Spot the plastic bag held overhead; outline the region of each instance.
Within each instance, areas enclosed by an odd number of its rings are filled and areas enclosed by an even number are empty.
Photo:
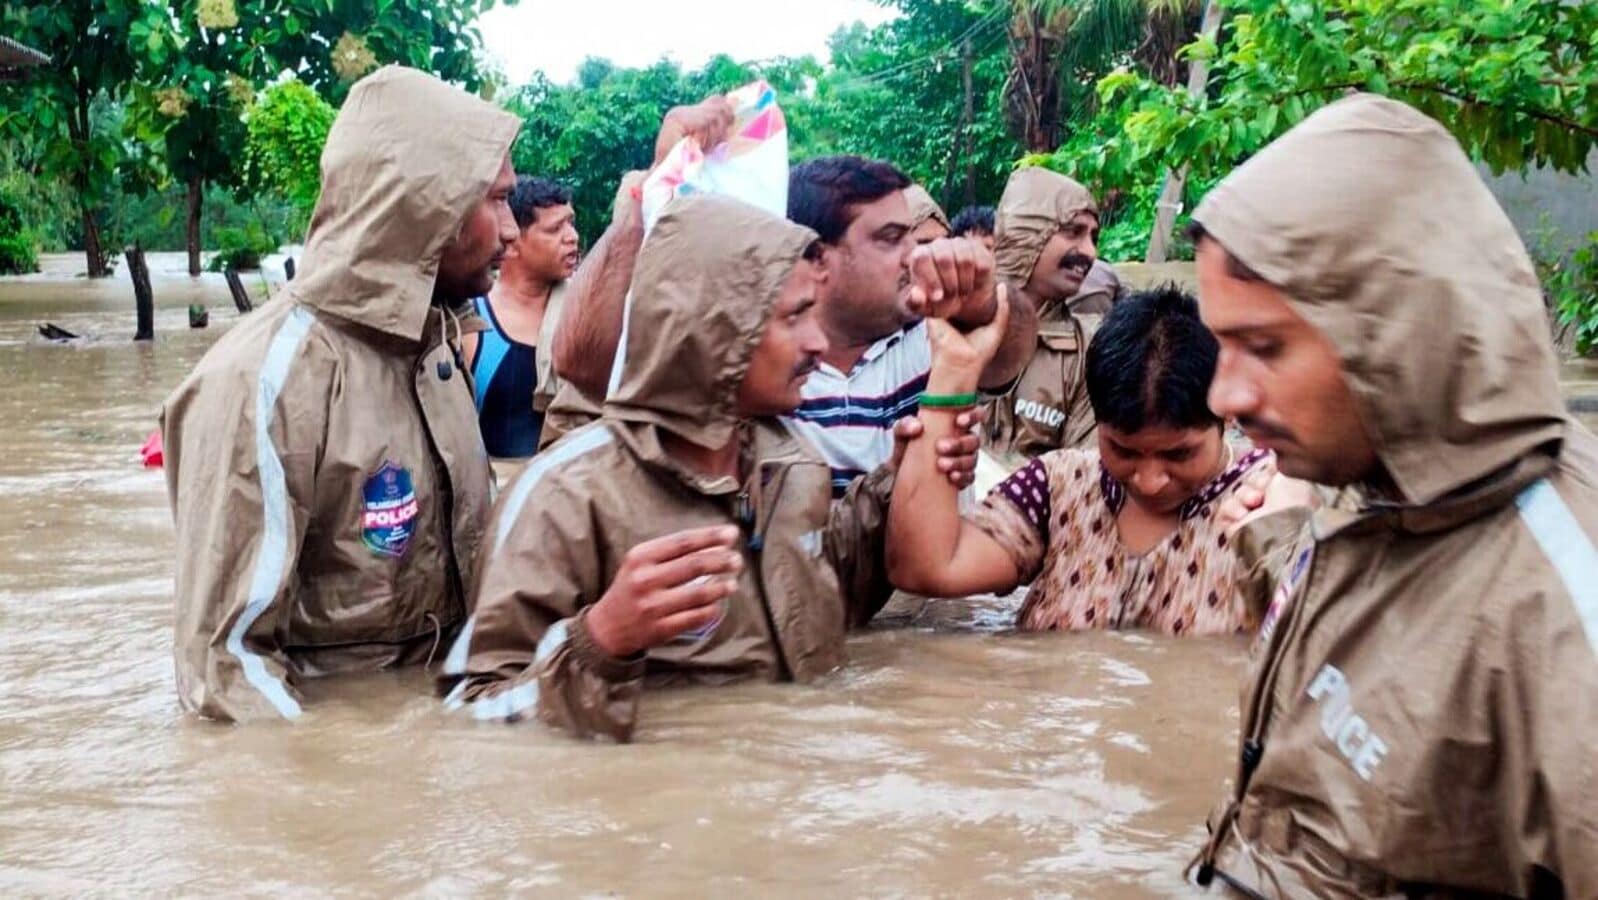
[[[706,151],[691,137],[680,140],[646,178],[639,195],[646,237],[669,202],[676,197],[697,193],[709,193],[729,196],[762,209],[778,217],[787,218],[788,138],[785,119],[770,85],[762,79],[726,94],[734,109],[735,118],[729,139]],[[607,393],[613,393],[619,384],[625,361],[631,303],[629,292],[617,354],[610,375]]]

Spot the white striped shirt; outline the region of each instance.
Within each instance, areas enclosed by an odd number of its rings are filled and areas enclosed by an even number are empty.
[[[784,419],[790,430],[810,441],[824,456],[832,470],[834,498],[841,496],[853,480],[890,460],[893,449],[893,425],[899,419],[916,414],[931,366],[931,352],[926,323],[918,322],[873,343],[847,375],[823,362],[802,388],[803,401],[793,415]]]

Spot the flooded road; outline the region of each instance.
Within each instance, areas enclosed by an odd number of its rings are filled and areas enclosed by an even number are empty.
[[[1241,643],[1116,635],[1004,635],[1012,610],[1002,601],[908,605],[882,628],[852,640],[850,666],[814,687],[760,685],[647,692],[635,745],[581,743],[535,726],[474,725],[445,716],[420,672],[312,685],[302,724],[235,728],[194,722],[179,716],[171,676],[171,530],[161,473],[139,469],[135,450],[153,426],[156,406],[235,315],[225,302],[212,302],[212,329],[189,332],[181,298],[161,301],[154,345],[131,345],[131,301],[84,295],[68,302],[0,301],[0,308],[0,746],[0,896],[218,894],[655,896],[1116,897],[1186,896],[1179,872],[1202,838],[1204,817],[1232,769]],[[44,319],[106,340],[59,347],[36,339],[33,325]]]

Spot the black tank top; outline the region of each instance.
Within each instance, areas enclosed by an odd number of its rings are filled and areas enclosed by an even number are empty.
[[[478,313],[491,324],[491,329],[480,333],[471,365],[480,427],[485,446],[490,456],[501,458],[523,458],[535,455],[544,416],[533,409],[533,395],[537,384],[535,347],[512,340],[500,326],[487,297],[478,297],[473,301]]]

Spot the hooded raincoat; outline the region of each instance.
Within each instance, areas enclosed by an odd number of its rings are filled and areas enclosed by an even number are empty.
[[[942,208],[924,188],[917,184],[912,184],[903,190],[911,213],[911,230],[918,228],[928,220],[934,220],[941,224],[946,230],[950,230],[950,223]]]
[[[514,117],[414,69],[387,67],[362,80],[352,90],[331,130],[322,159],[322,192],[314,214],[299,275],[283,292],[220,339],[166,402],[162,415],[168,484],[176,529],[176,682],[183,707],[218,720],[300,715],[300,678],[421,661],[465,618],[474,558],[488,515],[491,472],[476,425],[471,391],[451,344],[455,321],[431,302],[442,249],[493,184],[520,124]]]
[[[1234,172],[1207,197],[1194,216],[1220,245],[1287,295],[1291,305],[1335,345],[1389,487],[1354,486],[1312,517],[1268,516],[1244,531],[1245,559],[1258,570],[1253,599],[1264,618],[1242,707],[1240,767],[1231,797],[1210,820],[1212,838],[1196,874],[1249,895],[1271,897],[1598,896],[1598,551],[1598,452],[1592,435],[1564,414],[1553,348],[1534,270],[1515,231],[1451,136],[1440,125],[1396,101],[1361,94],[1321,110]]]
[[[620,382],[607,401],[604,418],[571,433],[532,461],[498,501],[474,614],[446,660],[441,686],[448,706],[491,721],[536,717],[579,734],[631,739],[646,675],[654,682],[721,682],[744,677],[808,681],[842,664],[846,626],[867,622],[892,593],[881,560],[891,476],[886,467],[858,480],[836,506],[830,500],[830,470],[822,457],[775,419],[740,420],[733,404],[776,296],[815,234],[724,196],[700,195],[673,201],[646,240],[638,260]],[[629,548],[682,529],[730,523],[743,528],[745,568],[718,624],[704,634],[677,640],[631,659],[612,659],[599,650],[586,631],[586,612],[607,590]],[[747,479],[711,478],[681,466],[663,448],[666,433],[709,448],[741,440]]]
[[[1040,305],[1037,346],[1032,359],[1010,391],[994,400],[988,416],[988,449],[1012,470],[1039,454],[1055,449],[1083,447],[1093,442],[1095,421],[1085,384],[1085,359],[1088,342],[1098,321],[1073,314],[1070,300]],[[1027,283],[1047,242],[1080,211],[1096,212],[1095,202],[1086,188],[1066,176],[1036,167],[1021,169],[1010,178],[995,214],[995,268],[997,277],[1018,288]]]

